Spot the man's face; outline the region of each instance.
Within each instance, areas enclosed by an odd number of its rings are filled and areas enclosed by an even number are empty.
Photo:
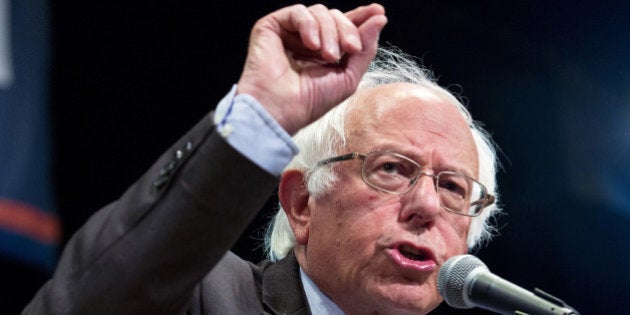
[[[470,218],[448,212],[441,208],[431,176],[422,176],[412,190],[402,195],[389,194],[370,187],[361,180],[361,160],[336,162],[334,167],[338,180],[329,192],[308,199],[308,220],[296,251],[301,266],[318,287],[347,313],[363,314],[426,313],[436,307],[442,300],[437,291],[436,279],[439,268],[449,257],[467,252],[466,241]],[[411,158],[420,164],[424,172],[456,171],[477,178],[478,162],[477,152],[469,128],[456,108],[429,90],[410,84],[389,84],[358,93],[352,101],[346,125],[348,144],[343,154],[351,152],[393,151]]]

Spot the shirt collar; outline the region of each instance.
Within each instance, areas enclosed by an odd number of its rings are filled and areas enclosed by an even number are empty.
[[[312,281],[304,272],[300,266],[300,273],[303,286],[310,309],[312,314],[325,315],[344,315],[344,312],[328,297],[319,290],[319,289]]]

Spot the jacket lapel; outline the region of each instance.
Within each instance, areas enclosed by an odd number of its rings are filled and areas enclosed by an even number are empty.
[[[262,296],[265,309],[270,314],[280,314],[311,315],[301,281],[299,266],[292,251],[285,258],[274,264],[270,264],[263,272],[262,287]]]

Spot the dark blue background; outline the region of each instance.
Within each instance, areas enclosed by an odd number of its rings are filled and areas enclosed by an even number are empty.
[[[506,215],[499,217],[500,236],[477,253],[493,271],[531,290],[536,286],[565,300],[584,314],[621,314],[630,297],[630,234],[630,7],[622,2],[561,1],[514,1],[384,1],[390,21],[381,38],[420,58],[438,75],[440,83],[464,95],[474,116],[484,122],[501,149],[502,170],[498,176]],[[246,52],[249,30],[257,18],[289,2],[284,1],[102,2],[73,4],[59,1],[52,6],[53,27],[52,116],[54,143],[54,177],[58,207],[68,237],[90,214],[118,196],[174,141],[216,104],[238,78]],[[234,250],[254,260],[260,259],[260,226],[273,210],[271,202]],[[359,3],[355,1],[330,1],[326,4],[346,10]],[[440,307],[440,313],[456,313],[450,309]]]

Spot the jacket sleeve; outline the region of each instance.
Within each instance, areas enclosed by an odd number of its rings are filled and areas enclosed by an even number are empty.
[[[193,295],[194,288],[231,247],[276,187],[278,179],[264,171],[231,148],[215,130],[212,124],[212,115],[208,115],[170,149],[132,186],[116,201],[97,212],[68,242],[53,278],[44,285],[22,314],[177,314],[183,311]]]

